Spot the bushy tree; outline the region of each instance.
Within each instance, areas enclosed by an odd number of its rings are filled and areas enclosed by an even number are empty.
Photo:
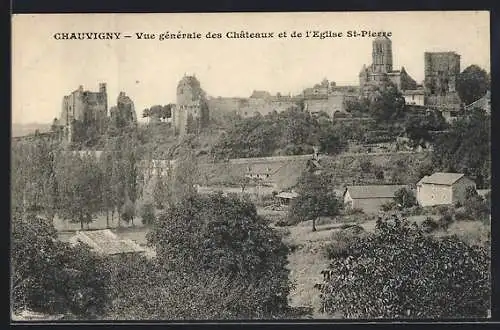
[[[490,270],[490,258],[485,248],[469,246],[454,236],[438,238],[428,235],[417,225],[396,218],[392,220],[377,220],[376,232],[352,243],[349,255],[334,257],[328,269],[323,272],[324,278],[323,282],[316,286],[321,290],[322,310],[329,314],[339,313],[348,318],[463,318],[486,317],[490,308],[491,285]]]
[[[26,308],[45,313],[65,313],[69,312],[80,317],[91,318],[101,313],[106,303],[106,293],[105,286],[108,279],[108,274],[104,262],[86,247],[81,245],[72,247],[67,243],[59,241],[54,226],[45,219],[35,216],[22,217],[21,214],[15,214],[12,219],[11,248],[11,280],[12,304],[14,311]]]
[[[380,122],[388,121],[398,119],[404,115],[405,106],[405,102],[404,98],[401,93],[398,89],[396,85],[389,81],[386,81],[377,91],[371,100],[369,107],[370,107],[370,112],[375,119]]]
[[[282,316],[287,309],[287,298],[290,288],[288,280],[287,258],[288,248],[281,240],[279,234],[269,227],[264,219],[257,215],[255,206],[248,201],[239,199],[235,196],[224,197],[221,193],[207,196],[195,195],[184,199],[166,210],[164,214],[160,215],[147,237],[149,242],[156,250],[158,263],[171,272],[179,284],[180,278],[193,279],[192,283],[176,294],[182,295],[188,289],[190,296],[175,298],[189,300],[189,305],[198,305],[197,309],[188,311],[191,316],[198,319],[210,316],[205,314],[215,306],[219,308],[218,315],[222,313],[231,318],[266,318]],[[198,299],[202,298],[205,303],[209,300],[216,304],[199,306],[193,298]],[[198,292],[194,294],[189,286],[193,286]],[[198,282],[208,287],[198,286]],[[217,297],[224,297],[219,302]]]
[[[416,205],[417,203],[416,197],[413,191],[407,188],[401,188],[395,192],[394,200],[397,205],[402,208],[409,208]]]
[[[434,150],[432,154],[434,169],[443,171],[463,173],[474,179],[479,188],[488,188],[490,184],[491,172],[491,121],[483,110],[475,110],[467,117],[458,119],[454,122],[446,133],[439,136],[434,145]]]
[[[288,216],[302,221],[312,220],[312,230],[316,232],[316,221],[321,216],[334,216],[338,214],[342,206],[340,201],[331,187],[330,180],[326,175],[320,174],[320,175],[305,171],[299,179],[297,187],[298,197],[292,200],[290,207]]]
[[[457,81],[457,90],[460,98],[467,106],[485,95],[486,91],[490,89],[490,78],[487,72],[483,69],[476,65],[470,65],[459,74]]]
[[[441,131],[447,129],[449,125],[446,122],[442,114],[438,111],[430,111],[423,116],[409,116],[406,120],[404,125],[405,127],[405,132],[406,136],[410,139],[414,147],[419,146],[425,147],[426,143],[430,143],[434,142],[434,137],[432,133],[434,131]]]

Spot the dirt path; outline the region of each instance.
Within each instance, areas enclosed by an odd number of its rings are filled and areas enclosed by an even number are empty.
[[[339,228],[330,224],[317,226],[317,232],[311,232],[312,225],[309,221],[290,227],[286,227],[289,233],[284,240],[296,248],[289,256],[290,280],[296,285],[289,296],[290,306],[310,310],[312,318],[331,318],[320,312],[321,304],[318,290],[314,288],[314,285],[322,281],[322,276],[321,271],[327,268],[329,262],[323,252],[325,245],[330,241],[331,233]]]

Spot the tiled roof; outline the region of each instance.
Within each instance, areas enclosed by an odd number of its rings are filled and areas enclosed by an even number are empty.
[[[108,229],[104,230],[80,231],[70,240],[75,243],[79,241],[88,245],[98,253],[108,255],[112,255],[130,253],[141,253],[146,251],[140,246],[131,240],[125,239],[121,239]]]
[[[276,196],[280,198],[291,199],[298,197],[298,194],[295,192],[282,192],[276,195]]]
[[[427,184],[449,185],[451,185],[460,179],[465,175],[461,173],[451,173],[437,172],[429,176],[424,176],[416,185]]]
[[[394,197],[395,192],[402,188],[407,188],[407,185],[368,185],[364,186],[348,186],[346,192],[349,192],[350,197],[353,199],[359,199],[380,198],[390,198]]]

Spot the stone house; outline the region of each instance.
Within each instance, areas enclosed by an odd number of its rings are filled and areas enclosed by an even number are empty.
[[[417,201],[421,206],[446,205],[451,205],[458,202],[463,203],[465,199],[467,189],[472,188],[476,189],[476,186],[474,182],[463,174],[459,173],[448,173],[438,172],[428,176],[424,176],[417,184]]]
[[[402,188],[407,188],[407,185],[367,185],[365,186],[348,186],[343,195],[344,204],[346,208],[355,209],[360,209],[365,213],[377,213],[383,204],[393,201],[396,191]]]

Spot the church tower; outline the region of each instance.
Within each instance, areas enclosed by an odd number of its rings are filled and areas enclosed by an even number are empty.
[[[378,37],[373,41],[372,58],[372,65],[374,73],[387,73],[393,71],[392,52],[392,42],[389,38],[385,37]]]

